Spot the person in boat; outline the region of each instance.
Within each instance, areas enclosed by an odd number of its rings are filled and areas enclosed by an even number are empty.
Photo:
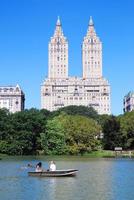
[[[23,170],[24,169],[35,168],[35,166],[30,163],[29,163],[25,166],[23,166],[19,169]]]
[[[43,171],[42,167],[42,163],[40,162],[36,165],[35,172],[42,172]]]
[[[52,171],[56,171],[56,165],[54,161],[51,161],[50,163],[49,170]]]
[[[28,163],[27,166],[29,168],[35,168],[35,166],[30,163]]]

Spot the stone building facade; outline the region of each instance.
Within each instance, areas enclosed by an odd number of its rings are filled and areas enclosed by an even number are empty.
[[[0,108],[5,108],[9,110],[9,112],[13,113],[24,110],[25,95],[24,94],[19,85],[15,85],[17,86],[8,86],[4,87],[0,86]]]
[[[126,95],[125,96],[123,102],[124,106],[123,110],[125,111],[123,112],[132,112],[130,111],[134,110],[134,92],[132,91],[130,92]]]
[[[82,105],[92,107],[100,114],[111,114],[110,97],[110,86],[108,81],[102,75],[102,44],[98,36],[97,36],[92,18],[90,17],[87,33],[83,40],[82,47],[82,65],[83,73],[82,77],[68,77],[68,42],[65,36],[64,36],[61,24],[60,19],[58,18],[55,31],[53,37],[51,37],[49,44],[49,50],[48,73],[48,78],[46,78],[41,86],[41,108],[43,108],[52,111],[56,110],[59,108],[71,105]]]

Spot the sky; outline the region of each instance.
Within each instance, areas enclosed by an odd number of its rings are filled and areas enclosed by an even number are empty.
[[[69,76],[82,76],[82,67],[81,46],[83,38],[86,34],[90,16],[92,16],[97,34],[101,39],[103,46],[103,75],[109,82],[111,86],[111,112],[115,115],[123,114],[123,97],[130,91],[134,91],[134,0],[128,0],[70,0],[0,0],[0,86],[6,86],[19,84],[25,94],[25,108],[29,109],[33,107],[39,109],[41,108],[41,104],[40,91],[41,85],[48,74],[48,43],[53,35],[58,15],[60,17],[64,34],[67,38],[69,43]]]

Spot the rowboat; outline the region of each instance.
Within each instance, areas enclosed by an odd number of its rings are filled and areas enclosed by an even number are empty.
[[[73,169],[66,169],[68,170],[63,170],[49,171],[35,172],[28,172],[29,177],[30,176],[41,177],[62,177],[66,176],[64,177],[69,176],[75,176],[78,171],[79,170]]]

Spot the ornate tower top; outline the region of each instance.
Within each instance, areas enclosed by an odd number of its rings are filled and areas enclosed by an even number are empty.
[[[96,32],[94,27],[94,23],[91,15],[90,18],[88,26],[87,35],[88,36],[93,37],[91,36],[96,36]]]
[[[98,78],[102,77],[102,45],[100,40],[96,33],[94,26],[93,20],[91,16],[90,15],[90,20],[89,20],[87,33],[85,37],[84,38],[82,46],[82,54],[83,72],[83,78]]]
[[[61,22],[59,16],[58,17],[56,24],[56,28],[54,33],[54,37],[59,36],[63,36],[63,34]]]
[[[67,78],[68,76],[68,42],[66,38],[63,33],[61,23],[59,16],[56,23],[56,26],[53,37],[51,37],[49,44],[49,73],[48,77],[51,78]]]
[[[89,24],[89,26],[94,26],[93,20],[91,15],[90,17]]]
[[[61,26],[60,18],[59,15],[57,21],[56,26]]]

